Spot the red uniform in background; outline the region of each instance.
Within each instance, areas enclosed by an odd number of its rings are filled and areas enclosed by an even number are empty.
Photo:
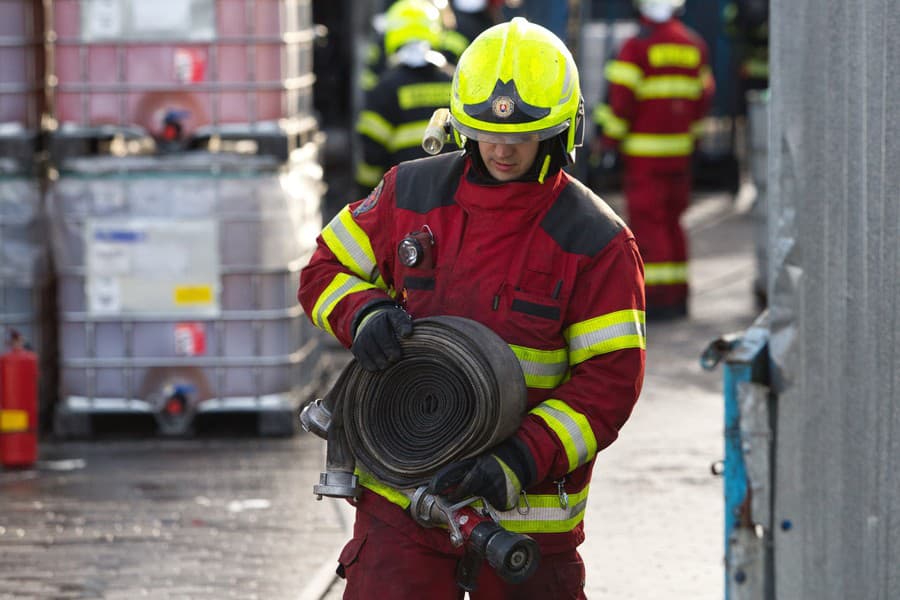
[[[607,64],[605,73],[609,83],[609,105],[598,105],[593,116],[602,129],[602,147],[607,150],[617,150],[624,158],[624,187],[630,226],[634,233],[645,263],[647,313],[648,319],[687,315],[688,281],[686,237],[680,223],[680,217],[688,206],[691,189],[691,160],[696,132],[709,107],[714,91],[714,83],[709,67],[707,46],[700,36],[674,17],[658,23],[642,16],[640,32],[624,44],[617,58]]]

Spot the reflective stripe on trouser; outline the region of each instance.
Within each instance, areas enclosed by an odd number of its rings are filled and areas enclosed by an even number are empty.
[[[645,159],[640,161],[627,161],[624,185],[630,227],[635,235],[645,266],[645,280],[647,309],[667,307],[684,303],[688,296],[687,266],[688,256],[686,236],[680,222],[681,216],[688,206],[691,188],[689,170],[670,172],[654,171],[652,162]]]

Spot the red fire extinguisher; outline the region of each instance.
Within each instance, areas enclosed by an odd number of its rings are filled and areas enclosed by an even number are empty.
[[[33,465],[37,458],[37,405],[38,365],[37,356],[24,348],[24,341],[18,332],[12,330],[9,341],[10,351],[0,356],[0,463],[5,467],[27,467]]]

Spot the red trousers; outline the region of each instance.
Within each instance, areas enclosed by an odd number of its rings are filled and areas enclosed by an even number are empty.
[[[460,554],[449,554],[422,544],[406,535],[400,530],[361,510],[357,510],[353,536],[341,553],[338,570],[346,579],[344,600],[406,600],[414,598],[433,600],[462,600],[465,592],[456,584],[455,573]],[[475,591],[468,593],[471,600],[584,600],[585,568],[578,551],[574,549],[567,552],[541,557],[537,572],[524,583],[515,585],[504,582],[486,562],[482,566]]]
[[[627,161],[624,175],[624,189],[630,227],[634,234],[644,262],[645,270],[646,301],[648,313],[654,309],[662,309],[686,304],[688,296],[688,281],[687,274],[688,252],[686,236],[679,220],[688,206],[691,192],[691,176],[689,170],[661,170],[648,167],[645,161],[639,159],[633,162]]]

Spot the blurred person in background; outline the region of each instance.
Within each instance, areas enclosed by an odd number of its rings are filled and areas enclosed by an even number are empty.
[[[385,15],[384,50],[388,58],[387,67],[375,87],[367,92],[355,129],[361,141],[361,158],[357,165],[355,178],[358,186],[358,198],[367,195],[379,182],[386,171],[400,162],[426,156],[421,146],[424,131],[434,110],[449,104],[452,68],[435,48],[443,40],[444,31],[439,10],[428,0],[399,0],[392,5]]]
[[[446,59],[451,70],[458,61],[460,56],[472,39],[458,32],[456,17],[447,0],[429,0],[440,12],[443,30],[433,49],[441,53]],[[360,86],[363,91],[369,91],[377,85],[380,77],[387,67],[387,57],[384,47],[385,19],[386,13],[377,15],[373,21],[374,39],[367,45],[360,78]]]
[[[637,35],[625,41],[617,57],[606,65],[605,74],[608,81],[608,103],[595,107],[594,118],[601,134],[594,143],[594,152],[600,155],[600,163],[610,169],[622,155],[624,166],[623,183],[629,225],[634,232],[645,264],[647,319],[668,319],[686,316],[688,312],[688,252],[686,236],[679,220],[689,204],[691,189],[691,162],[696,134],[712,100],[715,86],[710,67],[707,45],[699,35],[681,22],[676,15],[685,0],[635,0],[640,16],[640,29]]]
[[[500,526],[533,537],[542,552],[536,572],[521,585],[507,583],[491,568],[481,568],[472,600],[584,598],[585,568],[577,547],[583,542],[585,509],[596,455],[615,441],[640,394],[645,364],[644,290],[641,259],[632,233],[603,201],[563,170],[582,141],[584,112],[577,67],[565,44],[550,31],[519,17],[486,30],[465,50],[453,79],[449,123],[463,150],[400,164],[389,170],[368,198],[347,205],[317,238],[317,250],[301,273],[298,297],[311,321],[350,348],[362,369],[383,370],[402,358],[400,338],[411,336],[417,318],[450,315],[472,319],[491,329],[509,345],[520,360],[527,388],[528,411],[515,434],[482,454],[436,468],[428,490],[455,502],[478,495],[497,508]],[[340,555],[338,572],[347,579],[344,598],[462,600],[464,591],[457,583],[456,569],[467,550],[453,546],[446,529],[422,527],[408,514],[409,496],[363,471],[353,536]],[[431,242],[412,258],[398,249],[402,240],[426,233]]]

